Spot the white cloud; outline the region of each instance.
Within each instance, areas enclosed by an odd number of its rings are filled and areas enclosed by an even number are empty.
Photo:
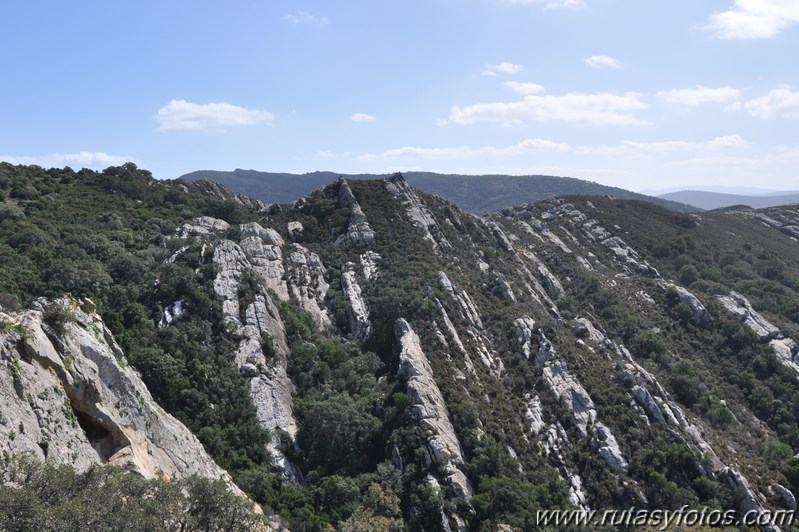
[[[355,122],[368,122],[375,121],[376,117],[372,115],[364,113],[356,113],[351,115],[350,119]]]
[[[759,118],[784,117],[793,118],[799,118],[799,92],[793,92],[788,88],[784,87],[771,90],[767,96],[750,100],[746,102],[745,106],[750,115]]]
[[[677,89],[657,92],[657,96],[661,98],[670,104],[691,106],[696,107],[705,103],[722,103],[737,100],[740,96],[740,90],[731,87],[709,88],[699,85],[694,88],[684,89]]]
[[[94,152],[82,151],[77,153],[66,153],[62,154],[56,153],[47,155],[35,156],[4,156],[0,155],[0,160],[17,165],[37,165],[45,168],[70,166],[76,168],[104,169],[110,166],[119,166],[129,162],[136,162],[132,157],[112,155],[102,152]]]
[[[730,150],[739,150],[748,148],[750,144],[737,135],[729,135],[715,138],[709,141],[702,142],[680,141],[639,142],[626,140],[615,146],[580,146],[575,149],[575,153],[582,154],[606,156],[638,157],[686,152]]]
[[[606,55],[595,55],[583,60],[588,65],[593,68],[603,69],[618,69],[622,67],[622,63],[617,59],[613,57]]]
[[[165,106],[159,109],[156,118],[160,125],[159,129],[163,131],[178,130],[195,130],[211,128],[219,128],[252,125],[272,121],[274,117],[273,113],[256,109],[249,109],[224,102],[219,103],[197,104],[181,100],[172,100]]]
[[[293,24],[312,23],[327,24],[327,18],[323,16],[322,17],[318,17],[309,13],[305,11],[298,11],[294,13],[284,16],[282,19]]]
[[[567,8],[572,9],[584,7],[587,3],[583,0],[508,0],[513,4],[529,5],[534,4],[544,4],[546,9],[552,9]]]
[[[506,81],[502,83],[502,86],[509,88],[515,92],[521,94],[527,95],[531,94],[535,94],[545,92],[545,88],[541,85],[529,82]]]
[[[495,76],[499,73],[506,74],[515,74],[520,72],[524,69],[522,65],[516,64],[509,62],[503,62],[492,65],[490,64],[485,65],[485,69],[482,76]]]
[[[799,22],[799,3],[795,0],[735,0],[735,4],[730,10],[714,14],[710,18],[707,28],[713,31],[718,38],[727,39],[758,39],[774,37],[788,27]]]
[[[367,154],[357,157],[362,161],[387,160],[442,159],[458,159],[474,157],[502,157],[520,155],[532,152],[565,152],[571,149],[569,144],[550,141],[536,138],[537,139],[526,139],[519,143],[514,145],[503,147],[487,146],[475,148],[465,146],[449,148],[427,148],[410,146],[388,150],[378,154]]]
[[[486,122],[507,125],[519,125],[532,121],[536,122],[557,121],[577,124],[594,125],[648,125],[649,123],[635,116],[634,112],[645,109],[649,106],[641,100],[641,94],[629,92],[621,95],[606,93],[570,93],[558,96],[550,95],[528,95],[521,101],[505,103],[481,103],[465,107],[452,106],[448,119],[440,121],[439,125],[454,124],[462,125]]]

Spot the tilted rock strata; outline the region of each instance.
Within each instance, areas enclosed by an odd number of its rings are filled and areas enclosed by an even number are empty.
[[[451,248],[452,246],[446,238],[441,235],[435,218],[413,188],[409,186],[402,176],[397,175],[385,181],[385,187],[404,207],[408,216],[413,224],[423,231],[424,238],[430,242],[434,250],[438,252],[438,246],[440,245],[445,248]],[[435,237],[431,231],[431,227],[436,233]]]
[[[356,339],[363,341],[371,334],[373,327],[369,317],[369,312],[367,304],[362,295],[361,288],[357,281],[357,277],[355,271],[355,265],[352,263],[347,263],[344,267],[341,278],[342,290],[349,303],[347,314],[350,331]]]
[[[268,292],[256,293],[253,302],[242,310],[239,296],[239,287],[248,271],[282,300],[289,300],[289,289],[285,277],[282,248],[286,244],[274,229],[266,228],[255,222],[240,225],[240,240],[239,244],[218,234],[228,225],[220,220],[204,217],[184,226],[181,234],[194,236],[199,235],[213,247],[213,261],[219,268],[214,284],[214,291],[222,301],[223,319],[233,327],[241,338],[237,351],[231,354],[242,376],[249,381],[250,396],[256,409],[259,424],[272,431],[283,430],[293,439],[297,431],[297,424],[292,411],[294,386],[287,373],[289,351],[285,335],[285,328],[277,308]],[[288,260],[291,265],[292,294],[301,306],[312,314],[320,325],[329,325],[329,317],[317,306],[329,287],[324,281],[324,268],[317,256],[297,244],[293,244],[292,252]],[[268,446],[273,465],[292,483],[303,482],[302,473],[276,448],[277,437]],[[266,338],[271,344],[273,358],[266,358],[262,343]]]
[[[728,311],[734,315],[737,320],[742,322],[762,340],[774,338],[778,336],[780,332],[778,328],[753,309],[747,298],[732,290],[729,295],[723,296],[718,296],[718,300]]]
[[[592,447],[613,471],[622,472],[626,470],[627,464],[611,431],[597,419],[597,414],[593,401],[579,381],[568,371],[566,362],[560,358],[551,342],[539,330],[539,348],[535,358],[535,364],[543,369],[544,379],[552,394],[557,397],[562,407],[573,416],[577,429],[584,438],[589,437],[589,429],[593,431],[590,439]]]
[[[405,382],[411,406],[412,415],[421,428],[429,433],[425,451],[431,462],[439,467],[445,474],[445,480],[458,496],[468,499],[473,495],[473,488],[460,468],[463,464],[462,449],[449,416],[445,401],[434,378],[432,370],[425,354],[421,347],[418,336],[405,319],[399,319],[395,324],[395,334],[400,347],[399,358],[400,362],[399,375]]]
[[[347,182],[342,177],[339,181],[339,190],[338,203],[339,207],[345,207],[350,208],[351,212],[347,233],[338,237],[335,243],[340,248],[346,250],[355,247],[367,246],[373,243],[376,235],[368,223],[367,217],[358,203]]]

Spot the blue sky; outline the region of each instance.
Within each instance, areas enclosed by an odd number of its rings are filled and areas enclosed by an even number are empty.
[[[327,170],[349,173],[413,170],[466,173],[546,174],[571,176],[636,190],[706,185],[799,189],[799,62],[799,0],[430,0],[329,2],[285,0],[78,2],[30,0],[0,3],[0,68],[0,159],[21,164],[101,168],[131,160],[163,179],[200,169],[299,172]]]

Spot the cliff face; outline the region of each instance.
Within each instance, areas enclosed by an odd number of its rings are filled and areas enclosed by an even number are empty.
[[[0,336],[0,365],[0,410],[3,418],[0,424],[0,440],[5,451],[16,454],[30,453],[43,460],[73,465],[79,472],[95,464],[125,465],[149,479],[161,475],[175,479],[193,475],[230,480],[228,474],[214,463],[191,432],[156,403],[134,369],[128,365],[124,354],[95,310],[92,301],[67,298],[53,300],[39,299],[29,311],[0,315],[4,331]]]

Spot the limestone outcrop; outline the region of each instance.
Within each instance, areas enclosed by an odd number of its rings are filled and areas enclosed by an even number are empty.
[[[495,284],[492,293],[505,301],[512,302],[516,302],[516,297],[510,285],[502,273],[496,273],[495,278]]]
[[[292,398],[294,386],[287,374],[289,351],[285,336],[285,328],[278,310],[267,289],[271,289],[282,301],[290,298],[283,258],[284,241],[276,231],[254,222],[239,226],[239,242],[225,238],[229,228],[228,223],[204,216],[181,228],[180,236],[200,238],[213,248],[213,262],[220,268],[214,280],[214,291],[222,302],[223,318],[240,338],[237,350],[231,354],[232,362],[236,364],[242,377],[249,382],[250,396],[256,409],[260,425],[272,431],[283,430],[294,440],[297,429],[292,410]],[[319,306],[328,288],[324,278],[325,270],[318,257],[298,244],[293,244],[288,258],[291,293],[303,309],[311,313],[321,327],[330,323],[326,313]],[[277,437],[268,446],[273,465],[289,482],[304,482],[301,472],[276,448]],[[248,273],[258,280],[259,288],[252,301],[243,308],[239,295],[239,287]],[[270,357],[264,352],[264,340],[270,343]]]
[[[193,189],[205,195],[224,201],[232,201],[247,208],[257,211],[262,211],[266,209],[267,205],[257,199],[247,196],[234,193],[224,186],[214,181],[205,179],[201,179],[192,182],[187,185],[189,189]]]
[[[468,499],[473,495],[473,488],[460,468],[463,463],[462,449],[449,416],[446,404],[433,375],[432,369],[420,344],[419,338],[405,319],[399,319],[395,324],[395,333],[399,346],[399,354],[400,366],[398,371],[407,388],[413,418],[425,432],[427,436],[425,455],[430,467],[434,466],[444,473],[444,480],[458,496]]]
[[[593,436],[589,445],[596,450],[611,470],[617,473],[621,473],[625,471],[628,465],[622,454],[621,450],[612,432],[601,422],[596,422],[593,427]]]
[[[534,360],[536,365],[542,368],[545,381],[550,390],[558,399],[562,407],[573,416],[576,426],[583,437],[588,436],[588,427],[596,421],[597,415],[592,399],[580,383],[568,370],[566,362],[559,357],[554,347],[542,332],[538,332],[539,348]]]
[[[528,360],[534,348],[533,343],[533,339],[536,338],[535,329],[535,321],[527,315],[523,317],[515,320],[514,325],[518,334],[517,341],[521,344],[523,353]]]
[[[368,251],[360,255],[359,258],[361,265],[364,278],[368,281],[377,276],[378,272],[378,265],[382,257],[377,253],[368,249]]]
[[[424,238],[430,242],[434,250],[438,250],[439,245],[445,248],[451,248],[452,246],[442,234],[434,217],[428,208],[420,198],[414,189],[408,185],[404,178],[400,174],[396,174],[385,181],[385,187],[403,206],[412,223],[423,231]]]
[[[469,296],[465,291],[455,289],[445,272],[439,270],[438,275],[441,288],[452,297],[459,307],[464,317],[472,324],[482,329],[483,325],[481,320],[479,311]]]
[[[535,358],[535,364],[543,369],[543,376],[549,390],[558,400],[563,409],[571,414],[578,430],[583,438],[588,438],[590,433],[590,442],[591,446],[605,462],[612,471],[619,472],[626,471],[627,463],[615,438],[611,431],[597,419],[597,414],[593,401],[578,379],[569,373],[566,362],[560,358],[551,342],[539,331],[539,348]]]
[[[774,352],[782,363],[799,373],[799,345],[792,338],[784,338],[782,339],[775,339],[770,341],[769,344]]]
[[[732,290],[727,296],[718,296],[719,302],[739,321],[743,323],[757,335],[759,339],[763,340],[775,338],[780,334],[779,328],[774,325],[753,309],[747,298]]]
[[[336,245],[345,250],[355,247],[367,246],[374,242],[375,236],[375,232],[371,229],[366,216],[357,201],[348,184],[344,178],[340,178],[339,185],[338,206],[343,207],[350,208],[351,212],[347,232],[337,238]]]
[[[283,262],[283,254],[284,240],[273,228],[265,228],[255,222],[240,225],[240,238],[239,245],[245,254],[251,266],[252,270],[266,287],[274,291],[281,301],[289,301],[289,296],[288,288],[285,279],[285,270]]]
[[[698,297],[686,289],[682,287],[670,284],[666,286],[674,288],[677,292],[680,302],[686,305],[691,309],[693,321],[705,329],[713,329],[715,326],[714,321],[702,302],[700,301]]]
[[[292,297],[297,301],[302,309],[310,313],[314,318],[318,326],[323,327],[331,326],[331,322],[327,312],[323,307],[325,297],[329,288],[325,278],[327,271],[318,255],[296,243],[291,245],[287,259],[287,284]]]
[[[768,516],[770,513],[764,507],[750,485],[748,481],[737,468],[729,467],[724,470],[720,476],[727,484],[731,488],[740,494],[738,498],[738,514],[745,515],[749,513],[755,513],[759,516]],[[772,523],[771,520],[766,519],[760,527],[763,530],[769,532],[780,532],[780,528]]]
[[[230,224],[222,220],[207,216],[202,216],[192,220],[190,223],[183,224],[178,230],[178,237],[183,238],[195,237],[202,240],[215,239],[226,233],[230,228]]]
[[[613,236],[601,241],[602,245],[609,249],[614,255],[617,261],[631,270],[638,273],[651,276],[658,277],[658,273],[656,269],[651,266],[639,256],[635,250],[628,245],[619,236]]]
[[[589,319],[580,317],[576,319],[572,330],[577,337],[585,338],[596,344],[602,344],[605,340],[605,335],[595,327]]]
[[[208,456],[199,440],[183,425],[157,404],[135,370],[128,365],[124,354],[89,300],[64,299],[38,299],[30,310],[14,314],[0,314],[4,326],[0,338],[0,444],[9,453],[30,453],[42,459],[71,465],[81,472],[95,464],[127,465],[148,479],[162,474],[172,479],[193,475],[230,480],[228,475]]]
[[[347,310],[347,316],[350,331],[357,340],[363,341],[371,334],[373,326],[369,318],[369,312],[367,304],[362,295],[361,287],[358,283],[355,271],[355,265],[352,263],[347,263],[343,268],[341,279],[342,286],[342,290],[349,303],[349,307]]]

